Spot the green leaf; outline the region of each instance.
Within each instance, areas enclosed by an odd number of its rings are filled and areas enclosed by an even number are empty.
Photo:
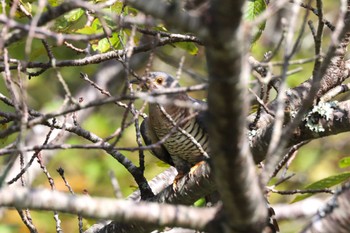
[[[190,54],[192,55],[196,55],[198,52],[198,47],[194,44],[196,43],[190,42],[179,42],[175,44],[180,48],[184,49],[186,51]]]
[[[266,5],[265,0],[249,0],[247,4],[247,6],[244,14],[244,18],[249,21],[252,21],[263,12],[266,10]]]
[[[118,1],[111,6],[111,11],[116,14],[118,14],[118,15],[122,13],[124,3],[122,1]]]
[[[83,10],[81,9],[75,9],[64,15],[58,18],[55,22],[55,24],[54,29],[58,32],[64,32],[68,33],[73,32],[84,27],[86,22],[86,17]]]
[[[63,0],[48,0],[49,5],[52,7],[53,7],[57,6],[63,2]]]
[[[262,13],[266,10],[266,5],[265,0],[249,0],[246,7],[244,14],[244,18],[249,21],[253,21]],[[256,42],[260,37],[264,29],[265,29],[266,21],[264,21],[258,25],[257,28],[253,28],[253,38],[252,43]]]
[[[122,40],[124,43],[125,45],[126,35],[122,32],[118,33],[113,33],[111,38],[104,38],[98,41],[97,44],[92,44],[92,48],[96,51],[98,50],[99,51],[102,53],[106,52],[111,49],[111,44],[114,49],[120,49],[122,44],[120,40]]]
[[[333,186],[341,183],[348,179],[350,176],[350,172],[346,172],[344,173],[343,173],[328,177],[321,180],[315,182],[309,185],[304,188],[306,190],[313,190],[329,188]],[[299,195],[290,203],[294,203],[305,199],[315,194],[301,194],[303,195]]]
[[[97,18],[95,19],[94,19],[91,25],[91,27],[95,29],[96,30],[96,34],[97,33],[103,32],[103,28],[101,23],[99,19]]]
[[[77,30],[76,32],[81,34],[90,35],[95,34],[96,32],[96,31],[93,27],[89,26],[84,26],[86,27]]]
[[[166,163],[162,161],[157,161],[156,164],[158,167],[169,168],[169,164]]]
[[[350,157],[346,157],[342,158],[339,162],[339,167],[341,168],[345,168],[350,166]]]
[[[90,35],[93,34],[103,33],[103,28],[99,19],[97,18],[96,18],[92,21],[91,26],[86,26],[76,31],[77,33],[86,34]]]
[[[104,39],[99,40],[97,44],[92,45],[92,47],[96,52],[97,50],[100,51],[102,53],[103,53],[109,50],[110,49],[110,45],[108,39],[106,38],[102,38]]]
[[[197,200],[194,204],[195,207],[204,207],[206,203],[206,202],[205,198],[201,198]]]
[[[84,13],[84,11],[83,10],[79,8],[80,9],[76,9],[71,11],[64,15],[64,19],[69,22],[73,22],[78,20]]]
[[[168,31],[164,25],[160,24],[160,25],[153,27],[153,30],[157,31],[161,31],[168,32]]]
[[[122,47],[121,45],[126,43],[126,41],[125,34],[122,32],[118,33],[113,33],[111,39],[110,37],[110,41],[114,49],[121,49]],[[122,40],[122,44],[121,42],[120,40]]]

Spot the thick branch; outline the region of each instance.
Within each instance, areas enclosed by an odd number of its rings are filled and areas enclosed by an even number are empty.
[[[324,205],[324,200],[312,197],[306,199],[292,204],[288,203],[272,205],[276,214],[276,219],[279,220],[288,220],[303,219],[308,218],[316,214],[319,209]]]
[[[204,39],[206,43],[206,53],[208,70],[210,79],[208,93],[208,116],[211,153],[214,167],[215,177],[217,184],[229,222],[228,232],[260,232],[267,217],[266,205],[261,191],[259,187],[256,174],[255,169],[246,138],[245,130],[245,126],[248,102],[247,101],[247,81],[249,78],[242,62],[245,51],[242,49],[245,45],[239,26],[241,22],[242,11],[242,7],[245,1],[213,1],[209,13],[210,20],[207,24],[210,36]]]
[[[200,198],[210,194],[216,190],[216,186],[208,164],[204,163],[194,170],[192,174],[188,174],[178,181],[176,191],[173,188],[173,181],[177,172],[176,172],[175,168],[170,168],[150,181],[149,184],[156,196],[146,200],[148,201],[162,203],[191,205]],[[155,226],[146,227],[141,225],[135,224],[130,225],[122,224],[118,221],[114,221],[103,228],[95,232],[114,232],[116,233],[129,231],[131,228],[133,232],[147,232],[155,229]],[[128,197],[128,199],[136,200],[140,200],[140,192],[137,191]],[[214,222],[211,224],[215,224],[214,219],[207,219]]]
[[[164,203],[183,204],[190,205],[200,198],[210,194],[216,191],[216,187],[213,174],[211,174],[210,168],[208,164],[201,164],[197,169],[193,171],[193,173],[187,175],[177,182],[177,188],[175,193],[172,186],[169,186],[154,197],[149,200]]]
[[[316,132],[307,127],[307,121],[302,121],[293,133],[291,138],[287,141],[287,147],[291,146],[306,140],[312,140],[320,138],[350,131],[350,101],[343,101],[345,102],[340,102],[335,105],[329,119],[327,120],[321,117],[315,124],[319,124],[325,131]],[[253,137],[251,143],[252,146],[251,149],[254,155],[254,159],[257,163],[263,160],[267,150],[268,144],[266,143],[270,140],[273,128],[273,125],[268,121],[262,121],[256,136]]]
[[[156,225],[161,227],[168,226],[174,226],[204,230],[208,222],[213,219],[217,211],[216,207],[208,208],[197,208],[193,207],[145,202],[138,202],[123,200],[119,200],[104,198],[94,198],[88,195],[73,195],[56,191],[42,190],[32,190],[20,187],[12,188],[6,188],[0,189],[0,206],[4,206],[15,207],[20,209],[53,210],[74,214],[78,214],[83,217],[103,219],[112,219],[127,223],[139,223]]]

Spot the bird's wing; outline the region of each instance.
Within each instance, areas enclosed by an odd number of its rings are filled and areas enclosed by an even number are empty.
[[[205,132],[206,133],[208,132],[207,128],[206,113],[207,115],[206,111],[202,111],[198,112],[198,113],[196,117],[196,122],[198,123],[199,127],[201,127]],[[195,99],[191,97],[188,97],[191,99],[189,100],[193,102],[193,103],[202,105],[206,104],[206,102],[201,100]]]
[[[152,127],[149,126],[149,118],[145,118],[141,124],[140,128],[141,134],[146,145],[151,145],[156,143],[160,140],[159,139],[154,132],[152,128]],[[160,147],[155,147],[151,149],[153,154],[159,159],[168,164],[172,166],[174,166],[174,163],[169,153],[163,145],[158,146]]]

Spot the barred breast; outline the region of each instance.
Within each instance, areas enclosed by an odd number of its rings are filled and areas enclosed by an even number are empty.
[[[207,159],[209,151],[208,150],[208,134],[200,126],[196,120],[196,118],[192,118],[179,125],[179,128],[173,133],[169,137],[163,144],[171,156],[177,168],[186,166],[182,163],[188,163],[186,167],[190,167],[201,161]],[[151,109],[149,117],[151,117],[152,126],[159,139],[161,139],[168,135],[172,128],[174,128],[174,123],[179,123],[189,115],[188,109],[176,108],[173,112],[169,107],[166,111],[173,121],[170,120],[161,110],[159,106],[152,106],[157,109]]]

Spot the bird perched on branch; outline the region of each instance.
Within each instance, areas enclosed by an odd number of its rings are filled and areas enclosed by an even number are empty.
[[[204,120],[204,112],[195,110],[198,105],[203,105],[204,102],[188,96],[186,92],[179,92],[175,89],[180,87],[177,79],[164,72],[150,72],[141,82],[142,90],[147,90],[152,93],[157,92],[157,95],[163,92],[167,93],[162,95],[163,98],[159,101],[149,103],[149,115],[144,120],[141,125],[141,134],[146,144],[149,145],[160,143],[160,145],[152,148],[152,153],[158,158],[164,162],[176,168],[178,173],[174,183],[176,189],[176,181],[192,170],[199,164],[209,159],[210,150],[209,152],[208,141],[209,137]],[[270,217],[267,228],[270,229],[266,232],[271,232],[278,233],[279,231],[277,223],[275,219],[273,210],[267,202]]]
[[[151,92],[155,91],[159,92],[166,90],[167,94],[162,96],[162,103],[149,103],[149,115],[144,120],[141,125],[141,133],[144,140],[147,145],[155,144],[162,141],[161,145],[152,149],[153,154],[161,160],[177,169],[178,174],[174,182],[189,172],[192,167],[201,162],[209,159],[208,140],[208,134],[204,122],[204,113],[193,109],[193,106],[200,105],[204,103],[189,96],[184,92],[176,92],[168,93],[173,89],[179,87],[178,80],[166,73],[162,72],[150,72],[144,79],[141,84],[142,88]],[[177,103],[181,103],[187,107],[179,107]]]

